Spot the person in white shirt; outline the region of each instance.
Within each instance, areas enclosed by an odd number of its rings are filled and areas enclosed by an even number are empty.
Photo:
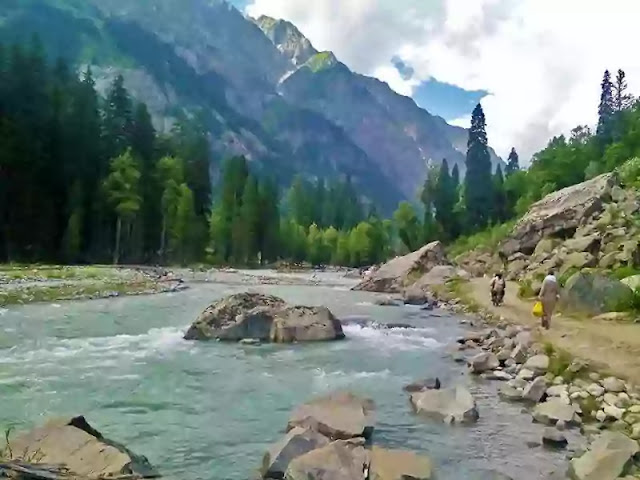
[[[550,271],[543,281],[538,297],[543,306],[543,314],[541,318],[542,327],[549,330],[552,315],[559,297],[559,285],[554,273],[554,271]]]

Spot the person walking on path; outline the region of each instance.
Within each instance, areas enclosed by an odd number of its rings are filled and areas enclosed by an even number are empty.
[[[543,281],[538,298],[541,302],[543,307],[543,314],[541,318],[543,328],[549,329],[552,315],[559,297],[559,285],[556,277],[553,271],[550,271]]]

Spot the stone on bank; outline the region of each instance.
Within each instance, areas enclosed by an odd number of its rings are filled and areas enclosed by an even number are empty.
[[[586,453],[579,457],[571,460],[568,473],[569,477],[573,480],[614,480],[624,474],[632,462],[633,456],[637,454],[640,450],[637,442],[619,432],[606,431],[599,435],[594,441]]]

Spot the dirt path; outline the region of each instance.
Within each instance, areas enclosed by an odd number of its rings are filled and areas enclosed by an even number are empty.
[[[603,369],[627,378],[636,384],[640,384],[640,325],[598,321],[590,319],[575,319],[560,315],[554,315],[550,331],[538,330],[542,340],[546,340],[576,356],[588,360],[594,367]],[[489,278],[473,279],[469,285],[468,294],[471,299],[486,309],[510,322],[524,325],[535,326],[539,324],[537,319],[532,316],[531,312],[533,301],[524,301],[517,297],[518,284],[508,282],[504,305],[496,308],[491,304],[489,292]]]

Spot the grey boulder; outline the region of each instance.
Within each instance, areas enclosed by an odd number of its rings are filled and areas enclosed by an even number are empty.
[[[470,392],[465,388],[461,386],[451,388],[436,390],[429,390],[413,393],[410,399],[416,413],[423,414],[440,418],[448,422],[463,423],[472,423],[477,421],[479,415],[475,400]]]

